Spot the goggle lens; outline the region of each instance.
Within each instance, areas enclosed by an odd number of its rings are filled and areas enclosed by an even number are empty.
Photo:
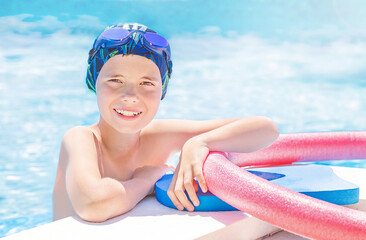
[[[148,33],[150,32],[144,34],[145,39],[151,44],[149,45],[151,45],[155,47],[164,48],[168,46],[168,43],[166,39],[159,35],[155,33]]]
[[[129,31],[125,29],[115,28],[110,28],[102,33],[101,37],[105,37],[103,38],[114,41],[120,41],[125,38],[129,35]]]

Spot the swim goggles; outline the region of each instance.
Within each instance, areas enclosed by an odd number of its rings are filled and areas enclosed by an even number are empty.
[[[147,49],[158,54],[163,57],[167,60],[168,65],[170,61],[169,46],[168,42],[165,38],[154,32],[146,32],[139,30],[128,30],[117,26],[108,29],[103,32],[95,41],[92,48],[89,53],[89,63],[92,61],[96,54],[101,48],[106,49],[118,47],[127,44],[132,40],[136,41],[137,37],[138,33],[141,37],[140,37],[142,45]]]

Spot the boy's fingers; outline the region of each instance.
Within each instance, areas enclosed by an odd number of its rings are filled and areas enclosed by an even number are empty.
[[[184,191],[185,188],[183,180],[183,176],[181,174],[179,177],[178,175],[177,181],[175,185],[175,189],[174,192],[176,196],[183,205],[188,211],[193,211],[194,209],[193,205],[191,204],[186,195]]]
[[[183,209],[184,211],[184,208],[180,201],[179,200],[176,196],[174,190],[176,183],[176,178],[174,175],[173,178],[168,190],[167,193],[172,202],[176,208],[182,211]]]
[[[182,211],[183,209],[184,211],[184,207],[183,206],[178,199],[173,191],[169,189],[167,192],[168,195],[172,202],[176,208]]]
[[[205,179],[204,179],[202,170],[197,170],[199,171],[196,171],[195,177],[197,180],[201,188],[202,192],[205,192],[203,193],[207,192],[207,187]]]
[[[194,187],[192,181],[194,181],[191,174],[186,174],[184,178],[184,186],[187,192],[190,199],[196,207],[197,206],[199,205],[199,201]]]
[[[207,191],[207,186],[205,181],[202,175],[200,175],[196,177],[197,180],[201,188],[202,192],[206,193]]]

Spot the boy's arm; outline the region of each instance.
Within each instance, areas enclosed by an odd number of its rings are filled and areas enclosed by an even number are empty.
[[[197,187],[193,178],[196,178],[204,192],[208,190],[203,177],[202,169],[203,163],[209,151],[240,152],[249,152],[256,151],[269,146],[275,141],[279,134],[277,127],[270,118],[262,117],[252,117],[234,120],[211,130],[192,137],[183,145],[182,150],[181,157],[168,192],[169,196],[176,207],[182,211],[184,207],[191,211],[194,209],[184,192],[186,190],[190,198],[196,206],[200,205],[195,191]],[[188,128],[196,128],[193,126],[185,125]]]
[[[65,135],[62,141],[61,149],[66,152],[62,155],[68,158],[68,164],[66,172],[66,188],[74,209],[79,216],[86,221],[97,222],[101,222],[124,213],[130,210],[141,200],[153,190],[154,183],[164,174],[168,167],[166,165],[152,166],[137,169],[132,179],[127,181],[121,182],[111,178],[102,178],[99,171],[96,145],[96,139],[93,133],[85,127],[77,127],[69,130]]]

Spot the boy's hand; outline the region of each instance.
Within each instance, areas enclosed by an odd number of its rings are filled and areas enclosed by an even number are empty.
[[[137,168],[134,172],[133,177],[133,178],[137,178],[148,179],[151,184],[152,182],[152,186],[148,194],[148,195],[153,193],[154,192],[154,188],[155,182],[159,180],[162,176],[164,176],[166,172],[170,171],[174,171],[174,166],[166,164],[162,164],[160,165],[149,165]]]
[[[196,207],[200,204],[196,193],[198,191],[198,187],[197,182],[193,179],[196,178],[203,192],[207,192],[207,188],[202,169],[204,160],[205,160],[209,152],[209,150],[205,143],[197,139],[199,138],[192,138],[186,142],[183,147],[178,165],[167,193],[173,203],[179,210],[183,210],[185,208],[189,211],[194,211],[194,207],[188,199],[185,193],[185,189],[187,192],[189,197]]]

